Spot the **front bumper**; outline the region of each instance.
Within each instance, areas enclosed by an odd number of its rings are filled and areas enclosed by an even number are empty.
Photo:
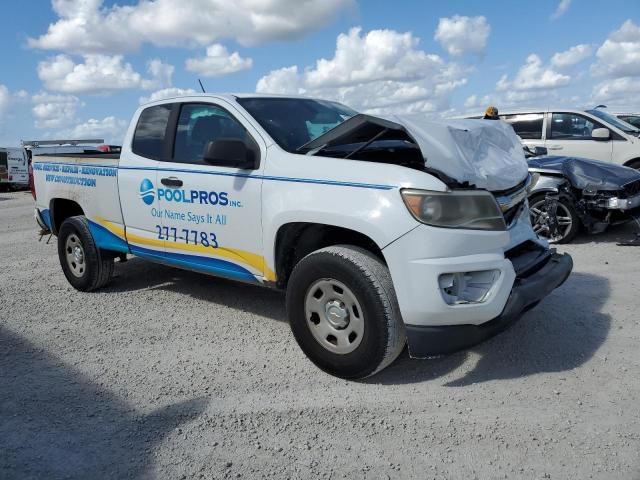
[[[607,199],[605,204],[605,208],[612,209],[617,209],[625,211],[634,209],[640,206],[640,194],[632,197],[622,199],[615,197]]]
[[[502,313],[494,319],[479,325],[466,324],[462,325],[406,325],[406,331],[410,356],[414,358],[423,358],[451,353],[471,347],[503,331],[521,317],[524,312],[533,307],[556,288],[563,284],[570,274],[573,267],[572,258],[567,254],[560,255],[554,252],[542,259],[543,265],[529,265],[518,275]]]

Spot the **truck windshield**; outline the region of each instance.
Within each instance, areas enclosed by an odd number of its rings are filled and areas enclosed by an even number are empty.
[[[323,134],[357,114],[354,110],[336,102],[308,99],[286,98],[275,98],[237,98],[238,102],[267,132],[280,147],[289,152],[294,153],[298,148]]]
[[[623,131],[628,134],[637,135],[640,133],[640,130],[632,125],[624,121],[619,119],[615,116],[599,109],[594,109],[585,111],[605,121]]]

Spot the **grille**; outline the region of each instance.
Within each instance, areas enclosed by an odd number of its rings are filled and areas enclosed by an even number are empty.
[[[500,192],[493,192],[495,198],[503,214],[507,227],[510,227],[517,219],[520,215],[524,206],[527,196],[527,188],[530,181],[530,176],[524,182],[509,190]]]
[[[519,216],[524,205],[524,200],[507,210],[503,213],[505,221],[507,227],[511,226]]]

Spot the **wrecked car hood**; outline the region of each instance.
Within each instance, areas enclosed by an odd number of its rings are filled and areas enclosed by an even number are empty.
[[[423,171],[439,173],[458,184],[465,184],[492,191],[501,191],[510,189],[527,179],[528,169],[521,143],[510,125],[500,121],[468,120],[429,121],[424,115],[414,114],[388,116],[384,119],[363,114],[358,114],[299,148],[298,152],[312,155],[326,153],[346,145],[353,147],[343,158],[361,159],[365,151],[376,143],[393,141],[417,146],[421,154],[420,166]],[[409,153],[400,149],[389,149],[387,163],[402,163]],[[398,157],[396,161],[392,161],[393,154]]]
[[[348,144],[353,149],[342,158],[362,159],[364,151],[377,143],[394,141],[400,144],[415,145],[419,150],[418,162],[421,171],[436,172],[453,181],[444,183],[466,184],[493,191],[509,190],[523,181],[528,176],[527,165],[520,140],[509,125],[501,121],[469,120],[430,121],[423,115],[416,114],[388,116],[384,119],[363,114],[358,114],[299,148],[298,152],[310,155],[326,153]],[[401,149],[390,150],[386,157],[386,162],[410,165],[403,163],[412,153]],[[398,157],[394,162],[393,155]]]
[[[521,142],[511,126],[501,121],[477,120],[465,120],[429,121],[424,115],[414,114],[388,116],[387,118],[404,126],[418,144],[428,166],[440,171],[462,183],[466,181],[478,187],[493,191],[507,190],[524,181],[528,174],[528,170]]]
[[[640,180],[640,172],[628,167],[583,158],[556,156],[531,157],[528,162],[530,170],[545,173],[559,174],[567,178],[573,187],[580,189],[592,187],[600,191],[616,191],[626,184]]]

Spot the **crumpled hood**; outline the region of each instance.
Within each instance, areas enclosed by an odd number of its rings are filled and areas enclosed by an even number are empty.
[[[466,181],[478,187],[493,191],[507,190],[524,181],[528,174],[528,168],[520,140],[510,125],[501,121],[479,120],[450,120],[434,122],[419,114],[389,115],[384,117],[404,126],[418,144],[428,167],[438,170],[462,183]]]
[[[640,180],[640,172],[628,167],[589,159],[559,156],[532,157],[528,161],[531,171],[555,172],[567,178],[574,188],[583,189],[593,187],[600,191],[616,191],[626,184]]]

